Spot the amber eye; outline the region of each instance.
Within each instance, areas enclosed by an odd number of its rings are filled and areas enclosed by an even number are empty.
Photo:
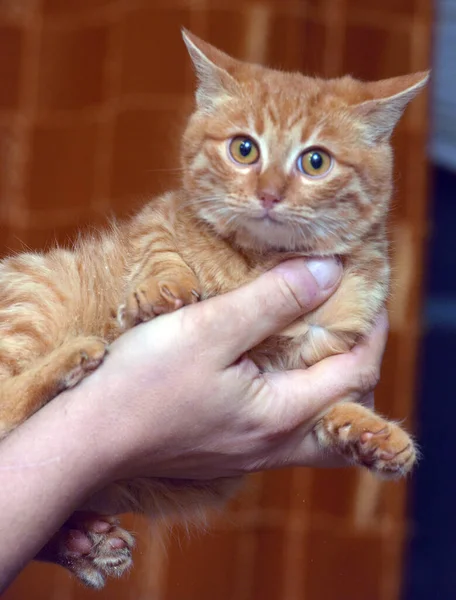
[[[259,157],[259,149],[256,143],[250,138],[246,136],[239,136],[232,139],[229,145],[229,151],[231,156],[235,162],[245,165],[250,165],[256,162]]]
[[[332,165],[332,157],[326,152],[317,148],[313,148],[301,154],[297,161],[297,165],[300,171],[309,176],[314,177],[322,176],[329,172]]]

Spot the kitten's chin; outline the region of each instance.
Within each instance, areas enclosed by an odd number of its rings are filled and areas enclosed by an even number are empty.
[[[244,248],[259,250],[271,250],[309,252],[312,251],[303,236],[301,231],[287,223],[282,222],[269,219],[248,219],[235,231],[235,239],[237,244]]]
[[[325,235],[320,235],[312,226],[307,229],[304,225],[296,226],[290,223],[263,219],[259,220],[250,219],[243,222],[241,227],[237,227],[236,231],[231,233],[229,237],[234,238],[236,244],[243,249],[263,252],[272,251],[298,253],[305,256],[317,256],[326,257],[344,254],[350,249],[350,245],[346,244],[341,240],[336,241]]]
[[[332,256],[346,253],[350,246],[337,239],[335,244],[335,236],[330,237],[323,232],[316,230],[314,226],[301,223],[297,224],[272,218],[242,217],[232,221],[228,218],[226,223],[209,212],[208,214],[199,214],[197,218],[209,225],[218,236],[233,242],[239,247],[244,249],[262,253],[270,251],[298,253],[307,256]]]

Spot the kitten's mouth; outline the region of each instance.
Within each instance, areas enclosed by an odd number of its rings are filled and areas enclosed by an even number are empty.
[[[271,223],[280,225],[284,225],[284,223],[277,215],[277,214],[272,211],[265,210],[261,215],[250,216],[250,220],[251,219],[257,222]]]

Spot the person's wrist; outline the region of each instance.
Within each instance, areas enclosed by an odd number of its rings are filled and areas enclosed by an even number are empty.
[[[147,397],[147,410],[154,411],[154,398],[151,371],[153,367],[148,368],[144,382],[138,373],[136,378],[128,364],[134,357],[137,343],[145,342],[144,334],[132,344],[129,333],[124,336],[125,340],[115,342],[102,365],[86,379],[73,389],[63,393],[58,401],[67,405],[65,409],[71,417],[73,431],[86,446],[86,453],[81,458],[95,488],[100,489],[115,481],[141,475],[142,458],[141,454],[145,441],[145,432],[141,430],[143,422],[139,417],[137,405],[144,401],[143,395]],[[147,428],[147,454],[155,454],[154,447],[159,455],[161,439],[159,430]],[[134,351],[131,356],[132,347]]]
[[[0,443],[0,470],[6,469],[17,482],[29,485],[33,478],[43,480],[43,486],[37,493],[36,501],[42,506],[47,505],[51,506],[57,497],[65,500],[58,504],[59,510],[52,516],[57,520],[63,520],[109,481],[109,471],[100,446],[88,419],[90,416],[75,389],[50,402],[17,428]]]
[[[104,403],[105,399],[101,385],[94,386],[90,379],[94,374],[75,388],[62,393],[53,403],[60,405],[55,408],[55,415],[56,427],[61,426],[66,440],[66,452],[73,455],[73,468],[82,488],[82,493],[88,496],[109,484],[114,480],[117,469],[119,456],[116,450],[116,431],[110,428],[110,419],[105,417],[110,405]],[[48,405],[42,411],[52,407]]]

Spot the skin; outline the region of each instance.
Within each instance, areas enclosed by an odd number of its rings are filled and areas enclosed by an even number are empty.
[[[341,464],[341,459],[322,455],[310,430],[320,412],[343,397],[372,400],[370,393],[376,384],[387,335],[386,317],[382,316],[370,337],[347,354],[331,357],[304,371],[261,374],[253,363],[242,357],[246,351],[326,300],[336,290],[341,274],[341,266],[332,260],[312,261],[294,260],[283,264],[238,290],[164,316],[129,331],[114,343],[103,365],[73,390],[63,393],[33,416],[0,443],[0,529],[3,535],[0,550],[0,589],[4,590],[26,563],[31,560],[77,508],[114,481],[137,476],[210,479],[287,466],[324,466]]]

